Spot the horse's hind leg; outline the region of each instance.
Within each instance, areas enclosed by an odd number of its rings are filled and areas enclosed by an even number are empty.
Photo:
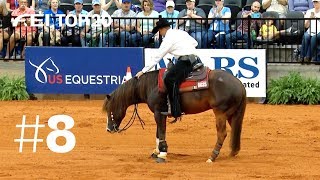
[[[227,135],[226,126],[226,119],[227,119],[224,113],[219,112],[215,112],[216,118],[216,122],[217,136],[217,140],[211,156],[207,161],[208,162],[213,162],[217,158],[219,154],[225,139]]]

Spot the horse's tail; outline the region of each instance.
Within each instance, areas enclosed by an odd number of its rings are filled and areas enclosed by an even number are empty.
[[[231,136],[230,140],[231,140],[230,144],[231,148],[231,154],[229,155],[233,156],[237,155],[240,150],[240,143],[242,127],[243,120],[246,107],[246,94],[245,89],[240,103],[236,110],[232,116],[231,123]]]

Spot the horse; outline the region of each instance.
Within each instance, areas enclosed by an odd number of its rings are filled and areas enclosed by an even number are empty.
[[[226,127],[227,121],[231,128],[230,147],[231,149],[230,156],[236,156],[240,150],[240,143],[243,119],[246,107],[246,91],[241,81],[236,78],[232,74],[222,70],[210,70],[207,75],[209,85],[207,89],[195,90],[181,93],[181,108],[185,115],[190,114],[197,114],[212,109],[215,115],[216,119],[217,140],[214,148],[207,162],[211,162],[215,161],[219,154],[227,134]],[[120,86],[105,98],[102,109],[107,115],[107,125],[106,130],[111,133],[122,131],[119,128],[122,121],[125,116],[127,108],[131,105],[136,105],[140,103],[146,103],[151,111],[154,113],[154,118],[157,124],[156,135],[156,147],[151,156],[159,163],[166,162],[167,158],[166,126],[167,117],[159,112],[167,111],[167,95],[159,91],[158,80],[159,70],[155,70],[142,75],[139,79],[135,77],[129,80]]]

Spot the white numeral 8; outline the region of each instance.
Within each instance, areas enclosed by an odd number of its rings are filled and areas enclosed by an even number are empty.
[[[71,129],[74,125],[74,121],[73,118],[67,115],[53,115],[48,121],[48,126],[55,131],[50,132],[46,140],[48,148],[52,151],[58,153],[65,153],[70,151],[74,148],[76,141],[74,134],[71,132],[67,130]],[[56,140],[56,139],[61,136],[65,137],[66,141],[66,144],[62,146],[57,145]],[[65,128],[63,130],[59,130],[57,126],[59,122],[63,122],[65,124]]]

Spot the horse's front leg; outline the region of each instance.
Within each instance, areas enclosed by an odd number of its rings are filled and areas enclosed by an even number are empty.
[[[161,111],[156,111],[154,115],[155,120],[157,124],[156,139],[156,148],[153,152],[151,156],[156,159],[156,162],[160,163],[165,162],[167,154],[167,151],[168,147],[165,139],[166,137],[166,116],[161,115],[160,112]]]

